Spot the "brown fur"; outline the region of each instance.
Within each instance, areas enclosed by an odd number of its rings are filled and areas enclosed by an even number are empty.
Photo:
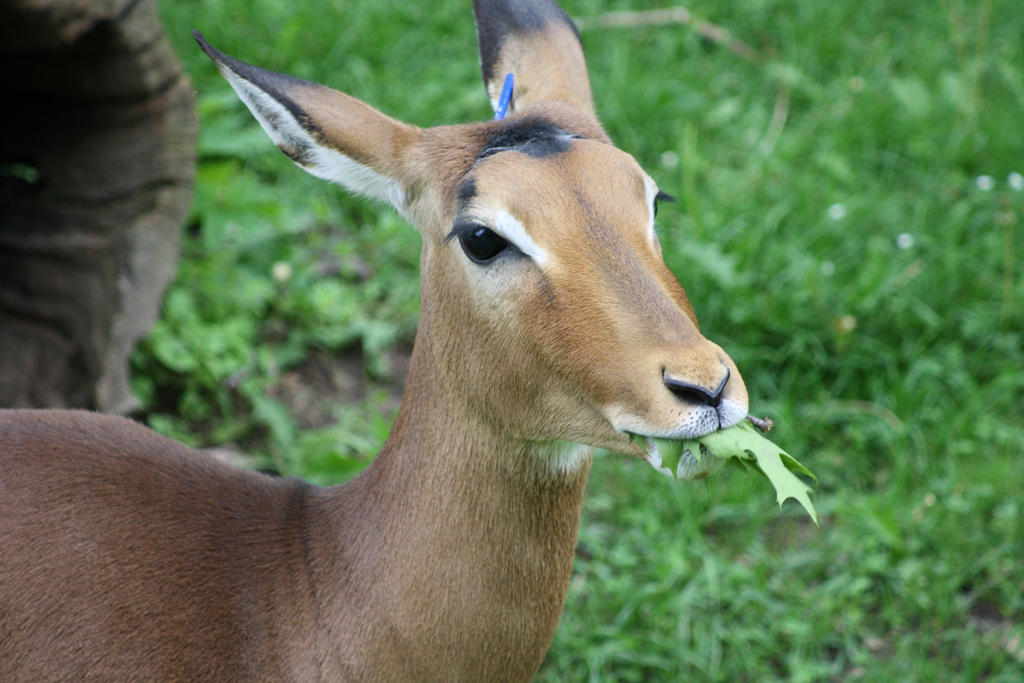
[[[406,403],[402,421],[370,470],[348,485],[327,489],[232,469],[124,419],[83,412],[0,411],[0,578],[0,681],[52,680],[66,677],[117,680],[434,680],[527,679],[538,667],[556,626],[570,571],[586,468],[564,480],[538,475],[526,453],[471,430],[453,443],[453,432],[468,432],[453,414],[412,425],[408,416],[432,411],[417,394]],[[450,460],[453,446],[463,457]]]
[[[513,102],[516,112],[539,102],[557,101],[568,103],[577,110],[592,113],[594,108],[582,52],[571,30],[561,25],[554,25],[542,32],[517,36],[515,40],[507,40],[503,45],[495,68],[496,80],[487,84],[489,94],[496,98],[500,93],[505,74],[514,72],[517,86]]]

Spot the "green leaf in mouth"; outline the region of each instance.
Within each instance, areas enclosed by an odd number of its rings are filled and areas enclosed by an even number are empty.
[[[763,436],[748,422],[743,423],[694,439],[679,440],[645,437],[649,463],[660,471],[674,478],[692,479],[707,476],[725,461],[733,459],[745,469],[755,468],[765,475],[776,490],[779,505],[791,497],[802,505],[815,523],[820,523],[809,495],[812,489],[795,474],[801,474],[817,480],[813,474],[793,457]],[[714,463],[712,457],[722,462]]]

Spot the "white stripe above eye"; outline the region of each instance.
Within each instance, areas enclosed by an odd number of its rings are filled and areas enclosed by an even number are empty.
[[[547,253],[539,247],[526,230],[522,223],[506,211],[499,211],[495,217],[495,231],[515,246],[522,252],[531,258],[539,265],[543,265],[548,259]]]
[[[404,211],[404,194],[399,183],[321,143],[312,137],[289,110],[269,94],[223,65],[218,65],[221,72],[273,142],[295,161],[297,165],[313,175],[340,184],[350,191],[391,204],[400,211]]]

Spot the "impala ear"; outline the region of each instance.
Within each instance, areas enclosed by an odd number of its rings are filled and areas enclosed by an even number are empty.
[[[213,48],[197,30],[192,33],[201,48],[212,60],[275,144],[297,164],[315,176],[336,182],[353,192],[389,203],[404,212],[410,179],[404,159],[405,153],[419,137],[419,128],[396,121],[358,100],[338,91],[289,76],[264,70],[239,61]]]
[[[544,101],[561,101],[589,114],[595,113],[579,34],[572,21],[553,0],[474,0],[473,4],[477,27],[479,52],[483,77],[488,94],[495,109],[506,74],[514,73],[515,90],[509,111],[520,110],[531,104]]]

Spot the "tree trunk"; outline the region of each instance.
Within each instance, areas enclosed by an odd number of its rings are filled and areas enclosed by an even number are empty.
[[[155,322],[163,292],[174,273],[179,231],[189,205],[195,165],[196,125],[191,87],[164,36],[153,0],[5,0],[0,6],[0,92],[6,105],[0,109],[0,406],[77,406],[127,413],[138,405],[127,382],[131,348]]]

